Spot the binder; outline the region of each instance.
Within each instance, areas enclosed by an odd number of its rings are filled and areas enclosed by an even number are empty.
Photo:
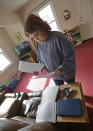
[[[63,100],[58,100],[57,103],[57,115],[60,116],[74,116],[72,117],[78,116],[82,116],[82,104],[80,99],[65,99]]]

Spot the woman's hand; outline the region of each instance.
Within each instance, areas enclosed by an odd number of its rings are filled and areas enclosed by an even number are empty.
[[[53,77],[58,77],[61,73],[61,71],[57,69],[52,76]]]

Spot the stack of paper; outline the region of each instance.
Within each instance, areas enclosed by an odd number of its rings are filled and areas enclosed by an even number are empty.
[[[48,86],[43,92],[41,103],[50,102],[55,102],[58,92],[58,86]]]
[[[56,86],[50,86],[46,88],[43,92],[41,103],[38,107],[36,119],[36,122],[47,122],[56,123],[56,102],[55,102],[57,95],[58,91],[58,87]]]
[[[39,122],[47,122],[56,123],[56,102],[47,102],[40,104],[38,107],[37,113],[36,120],[37,124]]]

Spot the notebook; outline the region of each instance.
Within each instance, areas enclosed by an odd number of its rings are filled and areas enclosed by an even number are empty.
[[[60,116],[74,116],[72,117],[77,116],[82,116],[82,104],[80,99],[65,99],[63,100],[58,100],[57,103],[57,115]]]

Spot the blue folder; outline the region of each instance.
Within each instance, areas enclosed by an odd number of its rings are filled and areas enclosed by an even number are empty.
[[[68,99],[64,100],[58,100],[57,103],[57,115],[60,116],[82,116],[82,104],[80,99]]]

